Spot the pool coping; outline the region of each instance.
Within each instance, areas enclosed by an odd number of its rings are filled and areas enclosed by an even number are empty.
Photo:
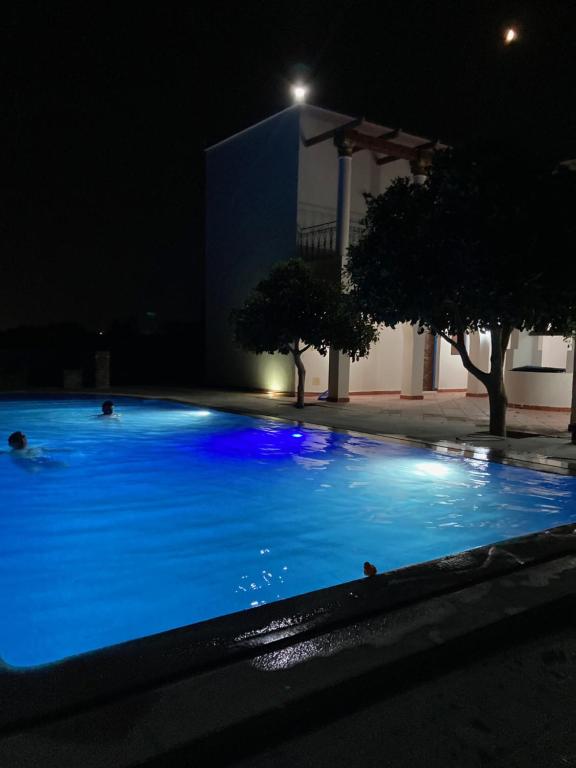
[[[353,624],[389,614],[405,607],[450,594],[571,555],[576,555],[576,524],[569,524],[362,579],[327,588],[90,652],[38,667],[24,668],[0,667],[0,736],[27,728],[155,687],[219,669],[328,634]]]
[[[361,615],[347,623],[311,633],[300,633],[288,638],[249,637],[245,640],[252,653],[222,663],[139,686],[84,702],[48,716],[14,724],[0,732],[0,763],[25,768],[36,768],[40,759],[43,768],[128,768],[134,766],[162,767],[197,764],[229,764],[323,723],[333,708],[340,717],[353,711],[367,701],[387,697],[467,659],[466,649],[489,646],[495,639],[505,648],[513,632],[522,641],[526,634],[548,625],[546,609],[552,608],[556,613],[574,612],[576,588],[576,553],[509,570],[501,560],[498,571],[470,585],[429,595],[387,611]],[[131,677],[149,659],[166,661],[170,650],[157,645],[144,651],[142,640],[116,653],[116,673]],[[66,693],[71,683],[86,687],[98,680],[96,672],[105,668],[102,657],[96,669],[82,666],[52,682],[53,694]],[[13,705],[13,700],[5,697],[3,710]],[[181,646],[177,651],[189,653],[189,648]]]
[[[242,664],[254,664],[262,657],[332,636],[353,626],[367,626],[371,621],[385,623],[387,618],[410,608],[445,598],[451,600],[457,594],[550,564],[576,554],[576,524],[568,524],[355,581],[316,591],[73,657],[43,667],[19,669],[0,667],[0,740],[126,700],[150,690],[212,675],[222,675]],[[398,441],[467,457],[487,459],[486,454],[460,445],[430,444],[421,440],[324,427],[345,434]],[[322,425],[264,415],[265,418],[317,428]],[[503,462],[529,469],[542,469],[530,463]],[[144,399],[175,401],[174,399],[149,396]],[[213,409],[228,412],[239,412],[226,408]],[[194,404],[178,400],[185,405]]]

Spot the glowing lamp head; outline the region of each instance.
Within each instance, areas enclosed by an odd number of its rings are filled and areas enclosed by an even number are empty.
[[[512,27],[510,27],[505,30],[504,37],[504,41],[506,45],[510,44],[517,41],[518,37],[518,33],[516,29]]]
[[[302,84],[294,84],[291,88],[292,98],[293,96],[294,103],[300,104],[305,102],[308,94],[308,87]]]

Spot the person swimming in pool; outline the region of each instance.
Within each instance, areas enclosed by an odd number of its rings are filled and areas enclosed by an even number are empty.
[[[19,466],[27,471],[35,472],[50,468],[59,468],[67,466],[62,462],[54,460],[45,456],[45,450],[41,447],[29,447],[27,435],[20,431],[15,431],[8,438],[8,443],[11,449],[9,454],[12,460]]]
[[[8,443],[13,451],[23,451],[28,449],[28,440],[25,434],[20,431],[16,431],[11,434],[8,438]]]
[[[102,411],[98,416],[100,418],[118,418],[119,414],[114,412],[114,404],[111,400],[107,400],[103,402],[101,407]]]

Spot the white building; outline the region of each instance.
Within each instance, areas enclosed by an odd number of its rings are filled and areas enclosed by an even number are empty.
[[[233,308],[240,307],[257,282],[266,276],[274,264],[298,254],[318,265],[337,267],[344,261],[350,239],[357,237],[365,210],[364,193],[381,194],[395,177],[407,176],[421,183],[425,178],[426,166],[437,144],[425,138],[308,105],[295,105],[207,149],[206,280],[207,369],[209,384],[281,392],[294,392],[295,370],[291,356],[249,354],[235,347],[229,316]],[[332,400],[346,400],[349,394],[398,394],[401,398],[420,399],[427,390],[466,392],[471,396],[485,396],[484,387],[464,370],[460,358],[446,341],[428,334],[417,335],[415,327],[406,325],[393,330],[385,328],[367,358],[350,364],[348,358],[336,353],[324,358],[311,349],[305,355],[307,393],[320,393],[328,389]],[[507,358],[507,389],[510,403],[524,406],[569,408],[573,354],[561,337],[532,336],[515,331]],[[489,337],[475,334],[469,338],[471,358],[486,370],[489,366]],[[517,367],[530,365],[566,369],[566,373],[511,371]]]

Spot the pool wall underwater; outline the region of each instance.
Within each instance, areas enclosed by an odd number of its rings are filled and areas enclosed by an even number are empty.
[[[382,574],[375,577],[353,581],[164,632],[65,659],[60,662],[29,669],[15,670],[6,665],[0,672],[0,729],[7,735],[79,712],[184,679],[200,678],[241,661],[256,665],[265,657],[267,666],[260,669],[271,673],[295,667],[314,656],[326,657],[364,643],[360,627],[375,618],[393,616],[404,607],[427,602],[543,564],[551,563],[576,553],[575,526],[566,525]],[[340,648],[327,646],[337,632],[344,632],[347,638]]]

